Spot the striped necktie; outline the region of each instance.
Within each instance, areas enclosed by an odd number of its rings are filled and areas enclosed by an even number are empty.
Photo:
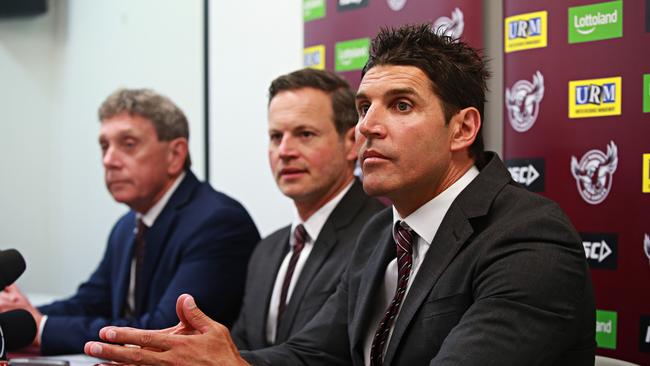
[[[415,236],[414,232],[403,221],[399,221],[395,224],[393,236],[396,244],[397,264],[398,271],[396,292],[385,313],[378,326],[372,342],[370,358],[372,366],[382,366],[382,355],[386,345],[390,331],[404,298],[410,276],[412,264],[413,243]]]

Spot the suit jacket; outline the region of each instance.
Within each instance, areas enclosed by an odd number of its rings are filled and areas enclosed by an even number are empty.
[[[40,311],[48,316],[42,335],[41,351],[45,354],[82,353],[85,341],[98,340],[98,332],[103,326],[112,325],[154,329],[168,327],[178,322],[175,310],[176,298],[183,293],[192,294],[200,307],[212,317],[226,324],[231,324],[238,314],[245,282],[247,262],[259,238],[258,232],[248,213],[237,201],[212,189],[209,184],[200,182],[189,170],[150,229],[145,233],[146,251],[143,270],[145,289],[136,301],[140,306],[134,318],[125,318],[123,314],[129,283],[134,242],[135,212],[130,211],[119,219],[112,230],[105,253],[97,269],[71,298],[40,307]]]
[[[360,181],[356,181],[331,213],[315,241],[313,249],[297,281],[290,300],[278,326],[275,343],[282,343],[302,328],[318,311],[335,290],[348,264],[358,235],[361,229],[373,215],[385,207],[382,203],[364,194]],[[239,349],[257,349],[270,346],[266,340],[266,328],[268,309],[278,270],[289,249],[289,238],[292,227],[288,226],[273,233],[261,241],[256,248],[249,263],[247,281],[242,310],[232,330],[233,338]]]
[[[385,354],[384,365],[593,365],[595,349],[595,311],[591,282],[580,238],[559,207],[550,200],[527,191],[513,182],[507,170],[496,156],[490,155],[488,163],[470,185],[455,199],[444,218],[403,303]],[[377,324],[369,324],[377,289],[383,280],[387,264],[394,255],[394,243],[391,235],[392,213],[386,210],[373,218],[364,229],[348,271],[336,292],[304,330],[283,345],[242,355],[254,364],[295,365],[363,365],[364,338]]]

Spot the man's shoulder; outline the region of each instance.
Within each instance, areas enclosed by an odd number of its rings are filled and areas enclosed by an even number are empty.
[[[375,198],[369,196],[364,192],[360,181],[355,179],[355,181],[350,189],[339,202],[334,210],[328,219],[337,226],[346,226],[347,223],[351,226],[363,226],[373,216],[385,208],[384,204]]]

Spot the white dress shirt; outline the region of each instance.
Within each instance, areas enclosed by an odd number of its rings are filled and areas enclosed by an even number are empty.
[[[411,272],[402,304],[404,303],[410,288],[417,274],[425,256],[441,223],[449,208],[458,195],[466,188],[479,173],[476,167],[472,166],[464,175],[449,187],[405,218],[402,218],[393,205],[393,224],[392,229],[397,221],[402,220],[414,231],[416,243],[413,245],[412,264]],[[371,324],[367,331],[364,343],[364,364],[370,366],[370,351],[375,333],[379,324],[395,294],[398,276],[397,259],[395,258],[387,265],[383,283],[375,297],[375,307],[372,311]],[[383,351],[385,355],[395,324],[398,320],[400,308],[386,338],[386,345]]]
[[[176,190],[185,176],[186,172],[182,172],[182,174],[176,179],[172,185],[164,194],[159,201],[154,204],[145,214],[137,213],[136,211],[136,228],[137,228],[137,220],[142,218],[142,221],[147,228],[151,228],[158,217],[168,202],[172,195]],[[127,296],[127,303],[130,309],[135,310],[135,280],[136,260],[133,256],[131,265],[129,286]],[[134,228],[134,236],[136,233],[137,229]]]
[[[354,179],[338,194],[319,209],[304,222],[301,221],[296,209],[294,216],[294,221],[292,222],[289,243],[291,248],[283,260],[276,277],[271,298],[269,305],[266,326],[266,339],[269,344],[275,343],[277,327],[277,317],[282,287],[291,255],[295,244],[294,231],[297,226],[302,223],[307,233],[308,237],[298,259],[288,288],[286,301],[289,303],[294,287],[313,248],[313,245],[331,213],[351,187],[354,181]]]

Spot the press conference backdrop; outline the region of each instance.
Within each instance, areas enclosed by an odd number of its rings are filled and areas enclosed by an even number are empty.
[[[304,65],[319,69],[326,69],[338,72],[346,78],[354,88],[358,87],[361,75],[361,70],[368,58],[368,50],[371,38],[384,26],[398,26],[403,24],[425,22],[453,37],[461,37],[475,47],[483,48],[482,23],[483,10],[481,0],[335,0],[304,0],[303,5],[304,35]]]
[[[650,44],[650,1],[625,0],[606,2],[578,0],[552,2],[504,0],[504,154],[513,177],[527,188],[556,200],[568,214],[581,235],[595,287],[597,311],[597,353],[645,365],[650,364],[650,221],[650,88],[650,62],[647,55]]]

